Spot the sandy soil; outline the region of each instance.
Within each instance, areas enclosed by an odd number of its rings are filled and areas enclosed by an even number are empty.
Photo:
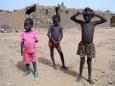
[[[47,43],[48,39],[46,35],[47,32],[45,31],[41,31],[40,34],[40,40],[38,44],[37,45],[37,55],[39,59],[37,60],[38,68],[40,75],[38,79],[34,79],[32,73],[28,76],[27,77],[23,77],[23,72],[24,66],[22,62],[22,58],[20,54],[20,50],[19,33],[0,33],[0,86],[90,86],[90,85],[87,81],[87,64],[85,64],[83,72],[83,78],[81,82],[79,84],[76,80],[79,72],[79,63],[80,59],[78,55],[76,55],[77,47],[80,40],[81,36],[80,30],[74,29],[68,29],[64,31],[64,37],[61,43],[62,49],[64,53],[66,65],[70,68],[69,69],[68,71],[63,71],[61,68],[60,70],[61,64],[60,58],[56,50],[55,51],[55,56],[56,64],[58,65],[58,69],[56,70],[55,71],[52,67],[52,61],[51,63],[49,48]],[[93,78],[95,82],[94,86],[115,86],[115,29],[112,30],[108,29],[99,29],[95,31],[95,34],[94,41],[96,48],[96,59],[93,59]]]

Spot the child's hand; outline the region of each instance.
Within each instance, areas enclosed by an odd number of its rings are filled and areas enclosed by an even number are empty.
[[[77,11],[77,15],[83,14],[81,12]]]
[[[95,17],[100,15],[98,14],[93,12],[91,15],[93,16],[91,17]]]
[[[100,15],[95,13],[95,16],[99,16]]]
[[[53,40],[54,43],[57,44],[58,44],[58,41]]]
[[[56,45],[58,42],[54,40],[53,41]]]
[[[23,56],[23,52],[21,52],[21,56]]]
[[[96,15],[96,13],[92,12],[91,15],[93,17],[97,16]]]
[[[38,43],[38,40],[35,42]]]
[[[57,45],[58,43],[59,45],[61,40],[56,41]]]
[[[60,43],[60,41],[56,42],[59,43]]]

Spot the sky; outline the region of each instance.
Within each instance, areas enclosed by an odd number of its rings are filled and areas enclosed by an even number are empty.
[[[51,5],[55,6],[59,3],[60,3],[64,2],[67,8],[82,8],[89,7],[95,10],[101,10],[103,11],[110,10],[110,11],[115,13],[115,0],[1,0],[0,3],[0,9],[10,10],[11,11],[15,9],[20,9],[25,8],[25,7],[35,3],[40,3],[38,4],[42,5],[53,6]]]

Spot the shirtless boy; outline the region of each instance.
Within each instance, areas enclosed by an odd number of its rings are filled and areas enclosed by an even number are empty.
[[[65,66],[64,57],[60,44],[61,39],[62,41],[63,35],[63,30],[61,26],[60,25],[60,18],[56,15],[54,15],[52,19],[53,21],[53,25],[50,26],[47,36],[49,37],[49,41],[50,53],[54,68],[56,69],[56,66],[54,58],[54,49],[55,47],[58,52],[60,56],[62,64],[62,68],[66,70],[69,69]]]
[[[94,34],[95,26],[103,23],[106,22],[106,19],[96,14],[95,14],[93,10],[89,8],[85,8],[82,13],[78,12],[78,13],[73,15],[71,18],[71,20],[81,25],[81,29],[82,35],[81,40],[78,46],[77,54],[80,55],[81,59],[80,57],[80,65],[78,81],[80,81],[82,77],[83,65],[84,67],[85,60],[86,55],[87,57],[88,73],[88,82],[92,84],[94,84],[94,81],[93,81],[91,76],[92,72],[92,58],[95,58],[95,47],[93,42],[93,38]],[[83,15],[84,21],[82,20],[77,19],[76,17],[79,15],[81,15],[79,14]],[[95,21],[91,21],[91,19],[94,17],[96,17],[100,19],[100,20]]]

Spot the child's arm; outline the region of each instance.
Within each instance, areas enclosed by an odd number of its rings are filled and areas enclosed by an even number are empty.
[[[38,43],[40,36],[38,32],[35,32],[35,42]]]
[[[52,40],[52,38],[50,34],[51,32],[51,26],[50,29],[48,31],[47,36],[50,37],[48,38]]]
[[[60,33],[60,38],[58,42],[59,44],[61,40],[62,40],[63,36],[63,28],[61,28]]]
[[[107,21],[106,18],[102,17],[103,16],[97,15],[95,13],[95,17],[97,17],[101,20],[95,21],[94,20],[95,25],[101,24]]]
[[[21,47],[21,56],[23,56],[23,52],[24,40],[24,33],[21,33],[20,35]]]
[[[24,42],[21,42],[21,56],[23,56],[23,50]]]
[[[50,29],[48,31],[47,35],[49,38],[50,39],[55,43],[57,43],[51,36],[51,26]]]
[[[71,18],[71,20],[75,22],[80,24],[84,22],[83,21],[75,18],[82,13],[78,12],[76,13],[78,14],[74,14]]]

